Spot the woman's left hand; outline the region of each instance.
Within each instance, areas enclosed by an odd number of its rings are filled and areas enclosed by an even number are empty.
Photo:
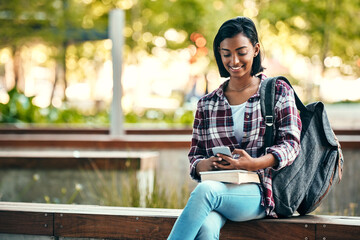
[[[236,149],[231,153],[234,155],[238,155],[239,157],[234,159],[234,158],[221,154],[219,154],[219,157],[226,161],[229,164],[221,164],[220,162],[216,162],[214,167],[220,170],[226,170],[239,169],[251,171],[255,171],[259,169],[256,165],[257,165],[255,159],[256,158],[251,157],[245,150],[241,149]]]

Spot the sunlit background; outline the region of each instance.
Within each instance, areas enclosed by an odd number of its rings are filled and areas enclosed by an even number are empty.
[[[59,151],[64,150],[60,139],[81,138],[81,142],[89,136],[83,134],[65,135],[48,133],[48,129],[59,127],[61,131],[79,128],[109,128],[113,95],[113,81],[112,42],[109,38],[109,13],[114,9],[122,9],[125,14],[123,57],[122,70],[122,106],[126,129],[164,128],[171,132],[175,127],[191,129],[196,103],[200,97],[218,87],[225,80],[220,78],[212,50],[213,39],[220,25],[228,19],[241,15],[253,19],[258,29],[266,76],[283,75],[287,77],[304,103],[320,100],[326,103],[326,109],[334,130],[351,129],[360,129],[360,6],[358,0],[116,0],[1,0],[0,5],[0,130],[15,128],[33,128],[46,126],[44,136],[39,134],[9,135],[26,141],[35,137],[43,137],[35,151],[45,151],[47,147],[39,145],[50,138],[59,140]],[[128,174],[126,169],[118,171],[95,171],[32,169],[5,169],[0,169],[0,200],[57,203],[73,203],[121,206],[139,206],[140,191],[137,187],[137,173]],[[188,148],[171,149],[167,147],[156,149],[160,153],[154,184],[152,202],[146,203],[146,207],[183,208],[195,183],[188,178]],[[320,210],[320,214],[352,215],[359,216],[359,149],[344,148],[345,163],[344,178]],[[114,144],[115,148],[132,152],[147,151],[146,147],[130,149]],[[155,136],[134,135],[134,139],[147,141]],[[110,151],[100,144],[94,151]],[[180,140],[191,136],[170,136]],[[74,159],[78,157],[80,149],[75,149]],[[105,137],[97,133],[93,139]],[[25,151],[24,147],[12,151]]]
[[[212,52],[212,41],[218,28],[225,20],[240,15],[252,18],[255,22],[259,31],[266,70],[265,74],[269,76],[284,75],[289,78],[304,102],[321,100],[327,103],[350,102],[360,102],[360,77],[360,22],[354,19],[360,19],[360,7],[357,1],[341,1],[339,6],[329,0],[246,0],[242,1],[234,0],[221,1],[217,0],[71,0],[34,1],[14,0],[0,2],[0,103],[8,106],[12,95],[8,93],[12,88],[29,99],[31,104],[40,108],[40,114],[29,122],[43,122],[51,123],[53,119],[41,120],[41,115],[47,115],[54,109],[76,109],[80,114],[95,115],[103,111],[108,113],[112,97],[112,59],[111,54],[112,42],[108,38],[108,14],[111,9],[118,8],[125,10],[126,20],[123,35],[125,39],[122,81],[123,93],[122,104],[124,112],[128,116],[141,116],[147,114],[156,119],[159,114],[172,112],[176,116],[195,110],[197,98],[219,86],[223,80],[219,76]],[[7,114],[2,110],[1,122],[27,122],[25,120],[3,117]],[[20,97],[15,101],[25,104],[25,100]],[[8,108],[10,116],[16,110]]]

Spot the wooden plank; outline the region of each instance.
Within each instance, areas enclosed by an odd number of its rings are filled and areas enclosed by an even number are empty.
[[[106,135],[110,134],[109,128],[65,128],[43,127],[35,127],[21,128],[7,127],[9,128],[0,127],[0,134],[36,134],[77,134],[81,135],[82,134],[89,134]],[[125,134],[132,135],[176,135],[180,134],[183,135],[187,135],[192,134],[192,128],[175,128],[167,129],[145,128],[125,128]]]
[[[182,134],[174,135],[170,134],[162,135],[152,135],[148,134],[140,135],[124,135],[123,137],[113,138],[108,135],[86,134],[7,134],[2,134],[0,137],[0,146],[4,147],[31,148],[37,147],[48,148],[72,148],[95,149],[171,149],[188,148],[190,147],[191,135],[185,134],[187,135]],[[360,135],[337,135],[338,138],[343,149],[360,149]]]
[[[65,128],[63,127],[59,128],[53,127],[23,127],[18,128],[10,126],[6,127],[0,127],[0,134],[20,134],[18,135],[25,134],[109,134],[109,129],[107,128],[73,128],[69,127]]]
[[[174,209],[140,208],[115,207],[88,205],[46,204],[32,203],[0,202],[0,233],[26,234],[37,235],[46,235],[59,237],[90,238],[142,239],[166,239],[176,219],[180,214],[182,210]],[[271,239],[306,239],[310,240],[317,239],[321,240],[328,239],[359,239],[360,233],[360,217],[326,216],[319,216],[309,215],[307,216],[296,216],[284,219],[263,219],[244,222],[227,222],[222,230],[220,239]],[[45,228],[43,224],[48,224],[49,227],[54,226],[53,228]]]
[[[53,236],[53,223],[54,215],[51,213],[27,212],[11,211],[0,211],[0,233],[17,234],[43,235]]]
[[[317,224],[316,229],[316,239],[319,240],[336,240],[340,239],[353,240],[359,240],[360,238],[360,226],[358,225],[348,225],[328,224]]]
[[[123,151],[102,151],[80,150],[55,150],[43,150],[39,151],[29,150],[20,150],[22,151],[14,150],[0,150],[0,157],[4,157],[23,158],[27,157],[32,158],[46,158],[44,159],[53,158],[103,158],[124,159],[129,158],[127,159],[136,158],[154,158],[158,157],[158,153],[153,151],[154,152],[148,152],[150,151],[145,152]]]
[[[98,169],[111,170],[115,169],[120,170],[133,170],[142,169],[140,170],[154,169],[158,158],[158,152],[141,152],[119,151],[88,151],[50,150],[34,151],[24,150],[20,151],[14,150],[0,150],[0,168],[4,169],[8,168],[41,169]]]
[[[191,135],[126,135],[120,138],[114,138],[108,135],[96,135],[60,134],[55,135],[49,134],[40,134],[36,135],[32,134],[24,134],[20,135],[16,134],[4,134],[0,136],[0,145],[4,148],[60,148],[64,148],[99,149],[175,149],[184,148],[188,149],[190,147]]]
[[[111,216],[95,215],[73,214],[55,214],[55,236],[62,237],[87,238],[105,238],[128,239],[166,239],[170,232],[176,218],[164,217],[152,217],[130,216]]]
[[[94,169],[111,170],[135,170],[140,169],[140,165],[141,159],[137,158],[133,159],[94,159],[80,158],[76,159],[58,158],[43,159],[31,158],[7,158],[5,159],[0,159],[0,168],[3,169],[56,169],[60,170],[69,169],[79,169],[90,170]]]
[[[262,220],[257,220],[245,222],[227,222],[221,231],[220,239],[237,240],[256,240],[260,239],[275,240],[283,239],[292,240],[304,239],[311,240],[315,240],[315,224],[303,223],[292,223],[280,222],[274,219],[270,221]]]
[[[90,134],[105,135],[109,135],[109,128],[102,127],[92,128],[88,128],[80,127],[82,128],[60,127],[20,127],[10,126],[4,127],[0,127],[0,134]],[[192,128],[188,127],[170,128],[163,129],[151,128],[139,128],[129,127],[125,129],[125,134],[136,135],[174,135],[183,134],[187,135],[192,134]],[[335,135],[360,135],[360,129],[334,129]]]
[[[15,212],[18,211],[24,212],[57,213],[74,214],[95,215],[114,215],[129,216],[152,217],[166,217],[175,218],[179,216],[182,210],[176,209],[152,208],[126,207],[116,207],[106,206],[92,205],[60,204],[31,203],[17,202],[0,202],[0,211],[11,211]]]

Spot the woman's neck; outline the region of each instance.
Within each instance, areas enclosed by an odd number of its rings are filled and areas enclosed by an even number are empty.
[[[254,76],[249,81],[244,84],[244,82],[240,82],[242,84],[237,84],[238,82],[233,82],[234,79],[230,79],[225,91],[225,95],[230,105],[238,105],[243,103],[246,101],[258,91],[259,86],[261,79]],[[235,83],[234,85],[232,84]]]
[[[259,78],[258,78],[254,76],[250,76],[248,77],[238,78],[234,78],[230,77],[230,79],[229,83],[227,87],[227,91],[242,92],[256,84],[259,83]]]

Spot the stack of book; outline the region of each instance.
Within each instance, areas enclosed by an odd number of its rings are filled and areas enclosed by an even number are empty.
[[[200,172],[201,178],[202,181],[209,180],[219,181],[229,183],[239,184],[244,183],[260,183],[260,181],[257,173],[255,172],[248,171],[244,170],[220,170],[216,171],[210,171]]]

